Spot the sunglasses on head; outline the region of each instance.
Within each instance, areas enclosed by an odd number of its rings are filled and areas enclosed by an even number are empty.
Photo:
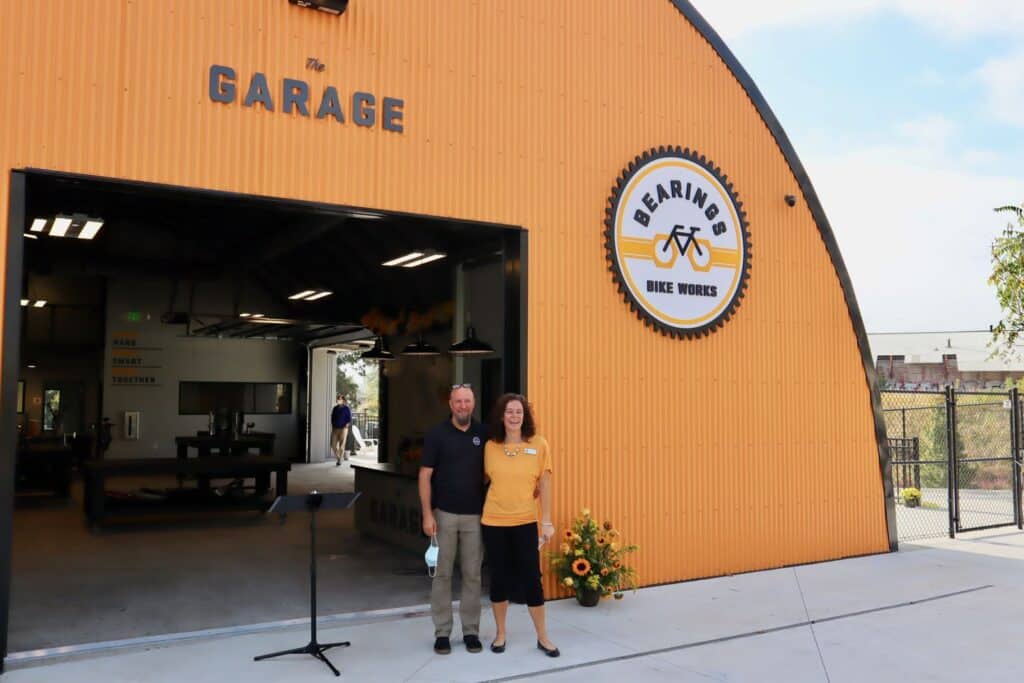
[[[454,390],[462,388],[470,389],[472,388],[472,384],[468,383],[458,383],[460,384],[455,384],[451,385],[451,390]]]

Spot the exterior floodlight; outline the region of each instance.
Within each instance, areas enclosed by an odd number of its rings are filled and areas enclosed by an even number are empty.
[[[340,15],[345,12],[348,4],[348,0],[289,0],[290,3],[301,7],[316,9],[334,15]]]

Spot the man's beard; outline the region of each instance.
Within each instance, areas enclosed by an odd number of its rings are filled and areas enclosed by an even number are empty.
[[[464,416],[461,416],[453,414],[454,419],[456,423],[460,426],[466,426],[470,424],[471,420],[471,413]]]

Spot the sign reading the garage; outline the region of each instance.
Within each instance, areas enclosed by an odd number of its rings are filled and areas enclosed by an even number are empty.
[[[688,149],[663,147],[645,152],[626,168],[612,191],[605,223],[606,253],[613,278],[625,300],[641,319],[664,334],[679,338],[690,338],[708,334],[724,324],[735,311],[746,287],[749,274],[750,243],[743,207],[726,177],[709,160]]]
[[[329,119],[342,124],[350,122],[358,126],[370,128],[377,126],[391,132],[402,133],[404,129],[404,99],[386,96],[379,99],[374,93],[358,91],[342,95],[332,84],[315,91],[307,81],[292,78],[270,79],[263,72],[256,72],[241,82],[234,67],[213,64],[209,67],[208,94],[212,101],[225,104],[234,104],[240,97],[242,106],[308,118]],[[323,69],[314,69],[319,73]]]

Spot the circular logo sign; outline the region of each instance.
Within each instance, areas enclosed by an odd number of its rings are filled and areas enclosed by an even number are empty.
[[[606,220],[606,251],[613,277],[626,301],[642,320],[673,337],[695,337],[715,330],[731,317],[748,282],[750,246],[745,215],[729,181],[711,162],[688,149],[674,147],[648,151],[629,165],[613,188]]]

